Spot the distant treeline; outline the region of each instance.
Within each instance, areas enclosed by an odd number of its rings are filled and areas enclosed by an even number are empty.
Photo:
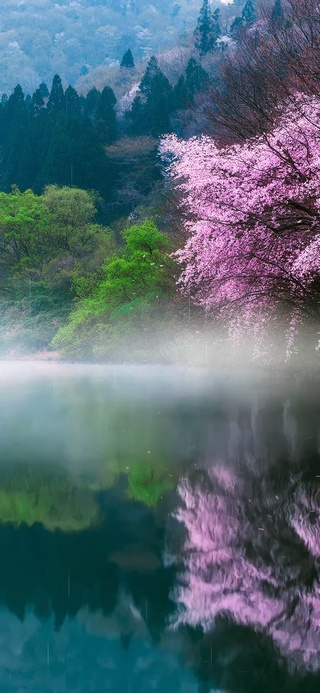
[[[31,189],[40,195],[46,185],[54,184],[98,191],[104,201],[108,222],[118,216],[127,215],[148,193],[160,174],[156,166],[156,137],[173,130],[173,115],[191,105],[195,94],[201,87],[206,77],[206,73],[193,57],[189,60],[186,72],[173,88],[159,67],[156,58],[151,57],[130,110],[124,113],[118,113],[116,96],[111,88],[106,86],[101,92],[94,88],[85,96],[80,96],[71,85],[64,91],[59,75],[54,76],[50,92],[46,84],[42,83],[32,96],[25,96],[19,84],[9,97],[3,96],[0,108],[0,133],[1,165],[0,186],[3,191],[9,192],[12,185],[17,185],[21,191]],[[136,147],[136,137],[144,138]]]

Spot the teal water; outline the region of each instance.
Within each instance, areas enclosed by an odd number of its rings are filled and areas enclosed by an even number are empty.
[[[0,692],[47,692],[186,693],[239,693],[318,692],[320,688],[320,391],[316,383],[279,380],[270,375],[237,374],[167,367],[83,366],[5,362],[0,365]]]

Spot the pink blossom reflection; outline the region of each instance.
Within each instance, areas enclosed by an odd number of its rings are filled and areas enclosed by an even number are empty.
[[[271,637],[280,654],[286,657],[290,667],[302,667],[314,671],[320,668],[320,587],[319,583],[320,531],[320,491],[310,484],[301,484],[297,478],[290,478],[283,491],[276,491],[270,480],[265,478],[250,484],[226,466],[221,465],[201,474],[193,483],[186,478],[179,485],[180,505],[174,516],[184,527],[186,531],[181,554],[182,566],[174,596],[178,606],[173,625],[186,624],[203,627],[207,631],[213,629],[217,616],[225,616],[238,624],[248,626]]]

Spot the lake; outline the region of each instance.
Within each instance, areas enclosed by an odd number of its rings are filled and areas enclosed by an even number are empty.
[[[39,693],[210,693],[318,693],[320,689],[320,389],[316,383],[265,374],[154,366],[94,366],[51,363],[1,362],[0,375],[0,692]]]

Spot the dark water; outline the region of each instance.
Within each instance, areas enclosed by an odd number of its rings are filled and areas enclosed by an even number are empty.
[[[98,367],[3,363],[0,372],[0,692],[63,693],[67,692],[162,693],[318,693],[320,689],[320,390],[315,383],[280,382],[275,379],[162,368]]]

